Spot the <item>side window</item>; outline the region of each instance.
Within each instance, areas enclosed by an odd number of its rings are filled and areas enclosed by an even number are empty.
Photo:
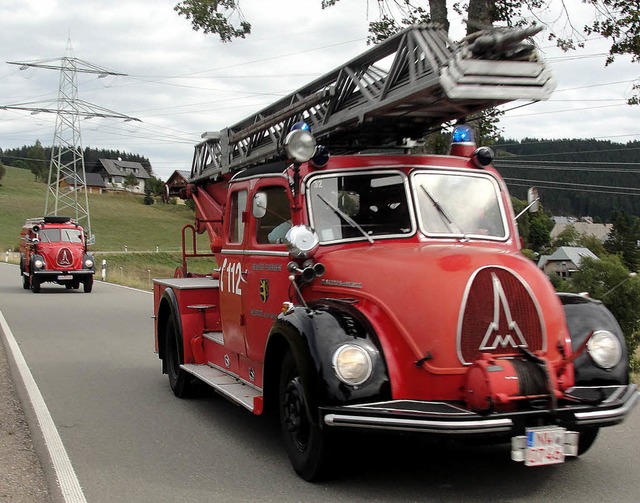
[[[243,242],[245,223],[243,220],[243,214],[246,210],[247,198],[247,190],[241,190],[233,193],[231,197],[229,231],[229,241],[233,243],[239,243]]]
[[[272,187],[266,187],[260,190],[267,196],[266,214],[256,222],[256,241],[260,244],[267,244],[280,243],[291,226],[291,213],[290,202],[285,188],[281,186],[274,186]]]

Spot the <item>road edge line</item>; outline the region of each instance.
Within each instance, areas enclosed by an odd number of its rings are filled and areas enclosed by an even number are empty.
[[[66,503],[86,503],[85,497],[75,472],[54,422],[43,398],[23,355],[1,310],[0,311],[0,331],[6,351],[8,361],[16,372],[12,371],[16,387],[20,386],[24,391],[35,416],[35,421],[27,419],[32,432],[38,429],[46,448],[46,456],[53,467],[55,474],[56,488],[61,492],[62,500]],[[24,406],[26,400],[21,400]]]

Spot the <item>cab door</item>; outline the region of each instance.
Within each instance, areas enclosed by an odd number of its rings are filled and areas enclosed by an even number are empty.
[[[227,205],[225,243],[220,253],[219,266],[219,286],[221,321],[225,348],[229,351],[242,355],[246,354],[245,338],[246,320],[243,307],[243,298],[246,282],[246,271],[244,261],[244,253],[248,216],[247,206],[249,190],[247,184],[241,183],[230,188],[229,201]],[[237,370],[237,359],[229,363],[225,362],[231,370]]]
[[[273,177],[258,180],[251,194],[252,201],[251,224],[247,238],[247,246],[244,263],[246,267],[247,274],[243,292],[246,326],[246,345],[248,358],[255,362],[263,362],[267,337],[270,329],[281,310],[283,301],[289,300],[289,290],[291,285],[287,268],[289,254],[282,239],[291,225],[291,209],[292,203],[286,177]],[[259,206],[264,205],[261,212]],[[256,205],[258,197],[260,202]]]

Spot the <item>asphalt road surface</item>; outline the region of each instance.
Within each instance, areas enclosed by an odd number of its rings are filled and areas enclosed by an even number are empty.
[[[46,405],[80,487],[82,498],[89,502],[391,502],[395,501],[508,502],[637,502],[640,498],[640,464],[637,457],[640,444],[640,410],[635,410],[625,423],[602,431],[594,447],[584,456],[560,466],[527,468],[510,460],[509,446],[487,447],[438,444],[414,437],[346,436],[335,479],[317,484],[305,483],[292,472],[275,426],[214,395],[183,401],[173,396],[153,349],[152,294],[96,282],[92,294],[66,290],[58,285],[44,284],[40,295],[22,289],[17,266],[0,263],[0,309]],[[16,458],[0,457],[0,501],[45,501],[41,492],[3,495],[3,475]],[[31,413],[26,412],[38,456],[50,479],[52,462]],[[29,459],[17,475],[42,481],[37,460]],[[13,456],[30,455],[28,440],[20,437],[21,450]],[[61,502],[59,490],[50,487],[53,499]]]

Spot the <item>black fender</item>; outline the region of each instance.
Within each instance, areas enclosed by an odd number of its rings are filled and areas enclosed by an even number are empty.
[[[622,356],[620,361],[614,368],[606,370],[595,365],[585,349],[574,361],[575,381],[577,385],[586,385],[629,384],[628,352],[624,335],[618,323],[612,314],[601,301],[589,298],[582,295],[563,293],[558,294],[563,305],[568,329],[571,337],[572,350],[576,352],[582,345],[587,337],[595,330],[606,330],[614,334],[618,339],[622,347]]]
[[[306,389],[312,411],[321,405],[330,405],[356,403],[363,401],[380,401],[390,399],[390,387],[386,363],[377,336],[363,314],[350,304],[338,301],[324,300],[308,304],[309,308],[298,306],[279,316],[270,330],[265,359],[265,374],[271,383],[280,361],[277,357],[288,347],[292,353],[301,374],[302,382]],[[345,343],[359,345],[367,351],[372,360],[372,371],[370,376],[365,382],[358,386],[347,385],[338,378],[333,368],[332,361],[334,352]],[[265,382],[265,388],[269,386],[269,382]]]
[[[184,362],[183,337],[183,333],[177,298],[175,293],[172,288],[166,288],[163,293],[160,300],[157,313],[155,313],[156,319],[156,335],[158,343],[158,357],[163,361],[162,368],[163,373],[167,373],[166,364],[166,332],[165,328],[168,323],[174,323],[174,327],[176,335],[176,339],[180,362]]]

